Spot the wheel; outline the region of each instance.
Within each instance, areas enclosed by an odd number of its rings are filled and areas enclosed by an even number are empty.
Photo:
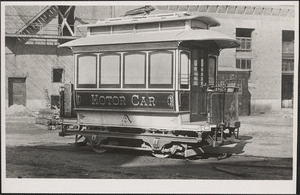
[[[160,153],[160,151],[156,152],[158,151],[153,151],[152,154],[154,157],[161,158],[167,158],[171,156],[173,154],[169,153]]]
[[[168,144],[168,145],[164,145],[160,151],[156,151],[154,150],[152,151],[152,155],[158,158],[167,158],[173,155],[175,153],[170,150],[172,150],[172,146],[174,145]]]
[[[99,153],[104,153],[109,149],[107,148],[102,147],[102,145],[105,145],[109,142],[107,140],[103,140],[101,141],[97,144],[92,144],[92,148],[94,152]]]

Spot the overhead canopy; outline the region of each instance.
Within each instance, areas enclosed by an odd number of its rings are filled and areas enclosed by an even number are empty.
[[[97,46],[95,45],[101,46],[117,44],[142,43],[150,43],[165,42],[176,41],[179,43],[187,41],[194,41],[200,45],[202,40],[204,42],[210,41],[208,42],[214,42],[220,49],[229,48],[235,48],[239,46],[239,41],[221,33],[215,31],[209,30],[204,30],[198,29],[200,30],[185,30],[156,32],[142,33],[122,34],[104,35],[100,35],[90,36],[72,41],[66,43],[58,46],[59,47],[70,47],[93,46]]]

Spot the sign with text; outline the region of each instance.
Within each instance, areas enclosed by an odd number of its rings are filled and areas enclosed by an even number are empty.
[[[99,91],[75,91],[75,100],[76,108],[103,108],[108,109],[106,108],[119,109],[147,109],[154,110],[158,109],[169,110],[174,110],[174,92],[148,92],[150,91],[144,92],[129,92],[125,91],[121,92]]]

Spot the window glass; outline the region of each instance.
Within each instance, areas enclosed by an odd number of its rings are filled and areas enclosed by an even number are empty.
[[[282,62],[282,71],[294,71],[294,60],[292,59],[283,59]]]
[[[110,34],[111,32],[111,27],[109,26],[103,26],[101,27],[90,27],[90,33],[91,35],[104,34]]]
[[[189,87],[189,57],[188,53],[184,52],[182,52],[180,56],[180,88],[188,89]],[[196,71],[197,73],[197,69],[196,67]]]
[[[168,88],[172,88],[173,80],[172,76],[173,64],[173,53],[169,52],[156,52],[158,53],[154,53],[150,54],[149,59],[149,86],[151,87],[155,87],[164,88],[164,87]]]
[[[216,58],[214,57],[209,57],[208,62],[209,60],[208,65],[208,79],[209,85],[215,85],[216,69]]]
[[[242,69],[246,69],[246,60],[242,60],[241,63],[241,67]]]
[[[53,82],[63,82],[63,69],[53,69]]]
[[[251,59],[236,59],[236,68],[241,69],[251,69]]]
[[[96,87],[96,69],[97,65],[96,60],[96,56],[79,56],[78,59],[78,85],[92,85],[95,87]],[[88,87],[92,87],[93,86],[88,86]],[[83,87],[85,86],[81,86]]]
[[[120,55],[104,55],[100,57],[100,86],[107,85],[113,85],[116,87],[120,85]],[[109,86],[112,87],[114,86]]]
[[[205,23],[201,21],[196,20],[192,20],[191,23],[191,28],[194,29],[208,29],[208,25]]]
[[[145,54],[128,54],[124,56],[124,86],[127,87],[134,86],[141,87],[145,87],[146,75],[146,66],[145,62],[146,58]]]
[[[159,23],[143,23],[141,24],[136,24],[135,27],[138,33],[139,32],[154,31],[158,31],[159,29]]]
[[[240,60],[238,59],[236,59],[236,68],[240,69],[241,68],[240,65]]]
[[[161,30],[165,30],[176,29],[184,29],[185,27],[185,21],[183,20],[181,21],[173,21],[161,22]]]
[[[247,61],[247,69],[251,69],[251,60],[249,58]]]
[[[115,26],[112,26],[112,32],[113,34],[124,33],[129,33],[133,32],[133,25],[119,25]]]

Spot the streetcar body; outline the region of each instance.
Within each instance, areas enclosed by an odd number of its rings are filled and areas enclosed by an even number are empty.
[[[218,21],[210,17],[204,16],[193,16],[186,13],[165,14],[134,16],[107,19],[93,24],[83,25],[88,29],[87,37],[78,39],[64,44],[59,47],[71,47],[74,54],[75,70],[75,76],[74,85],[67,84],[61,92],[61,117],[66,118],[74,113],[77,117],[76,123],[63,125],[61,135],[76,135],[76,137],[85,137],[97,152],[103,151],[107,148],[124,148],[146,150],[152,151],[154,155],[164,157],[176,153],[188,156],[196,154],[196,149],[203,148],[210,145],[214,146],[224,143],[225,139],[233,136],[237,137],[240,125],[238,118],[238,88],[225,81],[222,86],[217,86],[218,57],[221,49],[239,47],[239,42],[209,28],[220,25]]]

